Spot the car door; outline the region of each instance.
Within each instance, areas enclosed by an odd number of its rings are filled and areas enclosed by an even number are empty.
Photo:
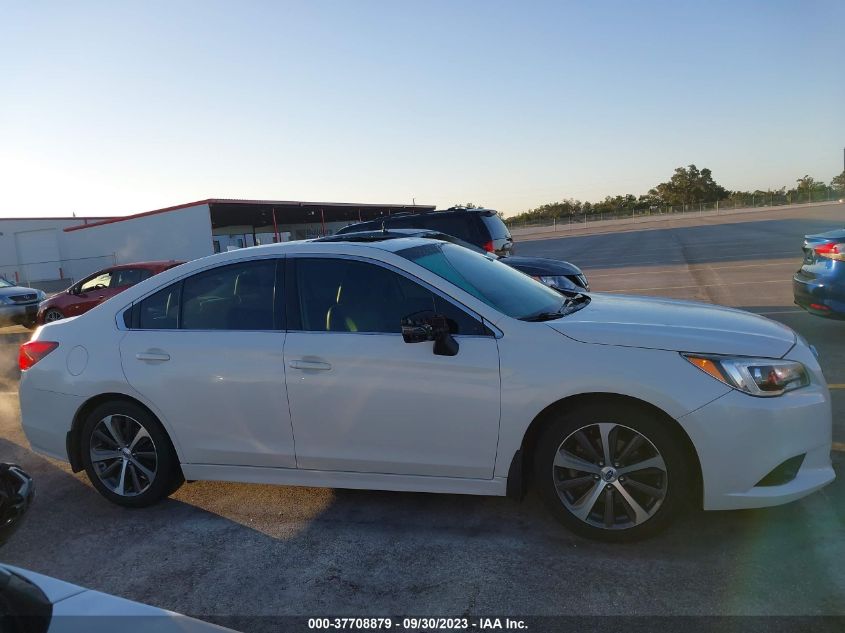
[[[129,311],[127,332],[120,344],[122,365],[128,382],[160,411],[175,436],[185,462],[195,464],[240,465],[272,467],[295,467],[294,446],[284,378],[282,355],[284,341],[282,259],[259,258],[207,269],[168,286],[136,303]]]
[[[112,271],[102,271],[82,281],[78,286],[73,298],[64,311],[66,317],[74,316],[82,314],[91,309],[106,299],[109,295],[109,287],[112,281]]]
[[[493,475],[500,418],[500,382],[497,340],[482,320],[411,277],[381,263],[348,257],[288,257],[288,311],[289,327],[284,350],[290,410],[297,444],[297,464],[302,469],[490,479]],[[406,344],[401,334],[401,318],[428,312],[446,315],[460,347],[457,356],[435,356],[432,342]]]

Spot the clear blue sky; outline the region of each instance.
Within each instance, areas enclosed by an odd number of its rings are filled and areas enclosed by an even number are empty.
[[[642,193],[688,162],[712,169],[718,182],[732,189],[780,187],[807,173],[827,182],[842,169],[845,140],[845,1],[667,2],[316,1],[262,3],[241,1],[31,2],[0,0],[0,217],[55,214],[127,214],[207,197],[431,203],[441,206],[470,201],[512,213],[566,197],[595,200],[607,194]]]

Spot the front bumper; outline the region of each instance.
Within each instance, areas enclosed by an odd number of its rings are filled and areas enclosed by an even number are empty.
[[[0,326],[11,325],[22,325],[29,326],[35,324],[37,317],[39,304],[37,302],[26,304],[0,304]]]
[[[702,468],[703,490],[703,506],[705,510],[720,510],[754,508],[779,505],[804,497],[831,482],[835,477],[830,458],[832,443],[832,418],[829,392],[825,384],[815,382],[809,386],[775,398],[757,398],[734,390],[678,420],[689,435],[697,451]],[[787,460],[803,455],[804,459],[794,478],[779,485],[757,485],[770,473]]]

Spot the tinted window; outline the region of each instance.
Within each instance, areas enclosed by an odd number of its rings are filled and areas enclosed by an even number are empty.
[[[346,259],[304,259],[298,259],[296,276],[300,299],[300,314],[302,330],[317,331],[387,333],[400,333],[402,319],[436,313],[444,314],[449,320],[455,334],[485,334],[484,326],[475,319],[450,303],[440,298],[422,286],[388,269],[377,265]]]
[[[275,330],[274,319],[275,259],[250,262],[244,262],[220,267],[197,274],[185,280],[181,300],[182,304],[180,329],[213,330]]]
[[[105,272],[89,279],[87,281],[83,282],[80,288],[80,292],[85,292],[109,287],[112,276],[112,272]]]
[[[434,243],[402,250],[396,253],[420,265],[503,313],[516,318],[528,317],[543,312],[556,312],[561,308],[563,300],[558,293],[541,283],[499,261],[453,244],[445,243]]]
[[[473,243],[478,242],[479,236],[473,224],[476,219],[474,214],[451,214],[441,216],[433,215],[427,216],[425,226],[427,228],[444,232],[445,233]]]
[[[176,329],[178,325],[181,283],[176,283],[159,291],[140,302],[138,310],[138,327],[142,329]]]
[[[496,240],[501,239],[506,239],[511,237],[508,228],[500,218],[496,215],[480,215],[482,221],[490,233],[491,237]]]

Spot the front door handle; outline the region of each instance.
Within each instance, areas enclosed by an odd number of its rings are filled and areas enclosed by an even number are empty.
[[[332,367],[330,363],[319,361],[303,360],[292,360],[288,363],[291,368],[303,370],[330,370]]]
[[[160,352],[147,351],[147,352],[136,353],[136,359],[143,361],[151,361],[162,362],[170,360],[170,355],[166,353]]]

